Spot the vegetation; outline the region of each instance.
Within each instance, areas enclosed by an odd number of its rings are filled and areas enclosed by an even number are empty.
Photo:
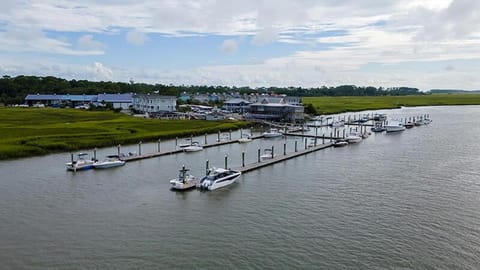
[[[89,94],[112,93],[146,93],[157,92],[162,95],[180,96],[184,92],[191,93],[224,93],[239,92],[240,94],[261,93],[271,93],[292,95],[299,96],[373,96],[422,94],[417,89],[405,87],[390,88],[360,87],[352,85],[345,85],[333,87],[302,88],[298,87],[264,87],[260,88],[240,87],[216,86],[175,86],[171,85],[135,83],[132,81],[128,83],[122,82],[95,82],[84,80],[69,80],[49,76],[45,77],[27,76],[16,76],[18,77],[3,76],[0,80],[0,103],[9,104],[22,104],[27,94]]]
[[[369,110],[398,108],[401,106],[426,106],[449,105],[480,105],[480,94],[436,94],[432,95],[422,95],[400,96],[379,96],[357,97],[306,97],[302,98],[303,104],[307,107],[313,107],[316,114],[330,114],[343,112]]]
[[[186,137],[192,134],[202,134],[241,128],[251,125],[247,122],[225,121],[221,122],[192,120],[165,120],[137,118],[108,111],[84,111],[71,109],[33,108],[0,108],[0,135],[0,159],[15,158],[39,155],[62,151],[73,151],[87,148],[111,146],[121,144],[136,143],[140,141],[152,141],[161,138]]]

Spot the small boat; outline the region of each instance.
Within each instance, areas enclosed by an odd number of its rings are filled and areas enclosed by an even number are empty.
[[[181,143],[180,142],[177,146],[180,148],[184,148],[189,146],[193,143],[189,140],[188,141],[186,140],[185,142]]]
[[[95,162],[95,160],[94,159],[88,160],[84,158],[89,154],[85,153],[80,153],[76,155],[78,156],[77,160],[73,160],[73,153],[72,156],[72,161],[65,164],[67,170],[77,172],[75,171],[84,170],[92,169]]]
[[[183,165],[181,170],[179,170],[179,175],[178,179],[170,179],[171,189],[178,190],[184,190],[189,189],[195,187],[199,184],[199,179],[192,175],[186,173],[190,170],[185,168]]]
[[[268,138],[281,137],[283,134],[279,132],[279,130],[275,128],[271,128],[270,130],[269,128],[269,131],[263,133],[264,138]]]
[[[374,127],[371,128],[371,131],[374,132],[382,132],[386,130],[386,129],[384,126],[383,127],[381,122],[375,122]]]
[[[341,147],[345,146],[349,144],[346,140],[342,139],[337,139],[339,140],[335,140],[333,144],[334,147]]]
[[[409,121],[403,125],[406,127],[404,128],[408,129],[413,128],[415,125],[416,124],[410,121]]]
[[[96,169],[103,169],[117,167],[125,165],[125,161],[120,159],[118,155],[108,155],[105,160],[101,161],[98,161],[94,162],[93,167]]]
[[[197,142],[192,142],[191,145],[183,148],[184,152],[194,152],[203,150],[203,147]]]
[[[424,123],[423,119],[417,119],[415,122],[415,126],[420,126],[424,125]]]
[[[374,114],[373,119],[375,121],[385,121],[387,119],[387,115],[385,114]]]
[[[239,139],[238,140],[239,143],[247,143],[252,141],[252,139],[250,135],[251,134],[243,134],[241,138]]]
[[[209,190],[213,190],[233,184],[236,180],[241,174],[242,172],[229,169],[218,168],[214,168],[209,170],[208,174],[200,180],[200,183],[196,185],[201,189]]]
[[[347,134],[345,138],[346,141],[351,144],[352,143],[357,143],[362,141],[362,137],[359,133],[358,135],[355,133],[349,133],[351,134]]]
[[[260,157],[261,160],[273,159],[274,157],[274,153],[273,155],[272,149],[268,148],[267,148],[263,150],[265,151],[264,152]]]
[[[387,134],[388,133],[393,132],[397,132],[404,131],[406,129],[404,125],[401,122],[393,120],[391,122],[390,120],[386,126],[385,126]]]
[[[433,121],[429,118],[425,118],[424,120],[424,124],[427,125],[431,123]]]
[[[217,140],[217,142],[221,142],[230,141],[230,134],[228,133],[222,133],[220,137]]]

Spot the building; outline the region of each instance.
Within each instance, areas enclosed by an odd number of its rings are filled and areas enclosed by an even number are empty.
[[[155,94],[134,94],[133,97],[133,101],[132,105],[134,110],[143,113],[155,113],[172,112],[176,110],[176,102],[177,98],[174,96],[162,96]]]
[[[251,104],[250,105],[249,113],[247,114],[247,118],[254,119],[269,121],[286,122],[294,122],[303,121],[304,117],[304,106],[294,105],[290,104],[285,101],[285,98],[279,98],[262,97],[259,102]]]
[[[234,98],[224,102],[224,109],[231,112],[239,113],[244,114],[242,113],[247,112],[251,103],[251,102],[241,98]]]
[[[97,97],[97,102],[100,104],[112,104],[113,108],[116,109],[120,108],[120,109],[124,110],[128,110],[129,108],[132,104],[133,98],[132,99],[132,94],[128,93],[126,94],[99,94]]]
[[[97,100],[97,95],[72,95],[66,94],[68,95],[44,94],[30,94],[26,96],[25,101],[29,106],[33,106],[35,104],[43,104],[46,106],[58,107],[63,105],[65,106],[74,107],[86,104],[95,103]]]

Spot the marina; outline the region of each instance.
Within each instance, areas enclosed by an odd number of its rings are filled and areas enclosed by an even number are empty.
[[[477,169],[479,146],[476,142],[480,116],[479,106],[410,108],[388,111],[389,118],[403,118],[429,111],[434,122],[399,133],[374,133],[360,143],[337,148],[329,147],[330,141],[317,139],[317,147],[327,148],[267,165],[269,161],[259,162],[263,167],[245,171],[258,162],[258,149],[273,148],[278,159],[283,156],[283,145],[286,144],[287,155],[295,153],[295,140],[299,151],[305,150],[305,137],[290,136],[274,139],[258,138],[249,143],[228,143],[189,154],[183,152],[129,162],[124,166],[115,169],[91,170],[74,173],[65,170],[63,163],[70,157],[65,153],[1,162],[2,180],[0,184],[0,213],[2,249],[0,259],[5,269],[67,269],[74,265],[80,268],[114,268],[119,265],[129,268],[155,269],[160,265],[166,269],[204,268],[209,269],[242,268],[294,269],[300,267],[307,269],[344,269],[420,268],[451,269],[459,265],[464,269],[477,269],[480,213],[478,177],[480,173]],[[196,178],[205,175],[206,159],[211,167],[224,168],[225,155],[229,155],[227,167],[242,171],[242,152],[245,153],[245,169],[233,184],[210,192],[199,192],[193,188],[183,192],[170,191],[170,179],[176,178],[184,164]],[[161,151],[168,151],[176,148],[174,139],[161,141]],[[142,143],[142,153],[156,152],[157,142]],[[116,152],[114,147],[96,149],[98,159]],[[138,144],[121,146],[122,153],[138,152]],[[234,249],[236,254],[215,258],[210,255]],[[191,255],[190,260],[178,260],[178,249]],[[319,136],[330,133],[330,128],[317,129]],[[232,131],[232,140],[240,138],[240,131]],[[456,136],[461,129],[465,140],[459,141]],[[213,144],[217,134],[210,134],[207,139]],[[315,135],[315,130],[311,129],[306,135]],[[193,139],[202,143],[202,135]],[[254,137],[263,131],[253,131]]]

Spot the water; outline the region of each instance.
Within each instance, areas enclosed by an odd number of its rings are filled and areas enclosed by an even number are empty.
[[[180,193],[170,191],[168,180],[176,176],[183,163],[198,176],[205,171],[205,160],[209,159],[211,165],[223,166],[225,153],[229,153],[229,166],[241,166],[241,151],[246,151],[247,163],[255,162],[257,149],[274,146],[278,154],[282,154],[284,140],[260,140],[244,145],[235,144],[206,149],[197,153],[172,155],[129,163],[124,167],[102,171],[66,172],[63,164],[70,158],[67,153],[10,161],[0,162],[0,269],[301,269],[480,269],[480,161],[480,106],[440,107],[406,108],[386,112],[394,117],[411,116],[429,113],[434,122],[428,126],[416,127],[399,134],[374,134],[360,144],[341,148],[330,148],[242,175],[234,186],[212,192],[191,191]],[[142,144],[142,152],[154,151],[157,144]],[[99,156],[117,152],[113,147],[97,151]],[[294,138],[287,139],[287,151],[293,151]],[[123,151],[138,151],[138,146],[126,146]],[[174,142],[161,142],[165,149],[173,147]],[[211,143],[216,136],[212,135],[208,139]]]

